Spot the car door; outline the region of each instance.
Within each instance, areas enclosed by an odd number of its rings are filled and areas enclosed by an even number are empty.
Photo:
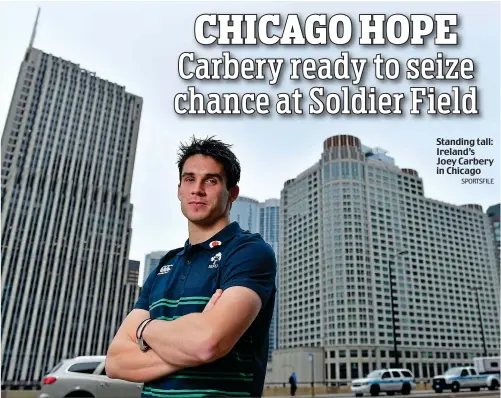
[[[461,370],[460,376],[460,380],[459,380],[461,387],[470,387],[471,385],[471,378],[467,368],[465,368]]]
[[[392,386],[392,377],[390,371],[385,371],[382,376],[381,379],[381,391],[393,391]]]
[[[60,396],[65,396],[70,393],[75,393],[78,391],[85,391],[95,396],[99,378],[95,375],[96,371],[102,364],[101,360],[97,359],[88,359],[90,360],[72,361],[68,362],[68,368],[64,371],[63,375],[59,378],[58,385],[61,390]]]
[[[403,386],[402,376],[400,372],[398,371],[391,371],[392,375],[392,386],[393,386],[392,390],[395,391],[401,391]]]
[[[470,368],[469,370],[470,376],[469,382],[470,382],[469,386],[472,387],[478,387],[483,385],[483,379],[477,375],[477,373],[474,368]]]
[[[402,383],[407,382],[411,385],[411,389],[415,389],[415,381],[414,376],[411,371],[407,370],[403,370],[402,372],[401,370],[402,378]]]
[[[136,383],[118,379],[111,379],[106,375],[105,362],[104,362],[97,368],[95,373],[99,379],[99,383],[96,387],[97,393],[97,398],[140,398],[142,389],[142,383]]]

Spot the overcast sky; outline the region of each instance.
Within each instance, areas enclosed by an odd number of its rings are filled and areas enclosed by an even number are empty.
[[[303,3],[203,3],[41,2],[42,11],[34,47],[72,61],[106,79],[126,86],[126,90],[144,98],[144,106],[138,142],[131,200],[134,204],[133,233],[130,256],[142,262],[149,251],[170,249],[182,245],[187,237],[187,224],[181,213],[176,194],[177,182],[176,153],[179,143],[193,134],[200,136],[213,135],[232,144],[242,164],[241,194],[261,201],[270,198],[279,198],[284,181],[295,176],[316,162],[321,154],[323,141],[330,136],[345,133],[359,137],[364,145],[382,147],[394,158],[399,167],[416,169],[424,180],[425,196],[455,204],[478,203],[486,207],[499,202],[500,72],[500,17],[499,2],[439,2]],[[193,84],[202,92],[269,92],[273,99],[276,93],[300,87],[305,93],[304,103],[307,110],[309,87],[322,85],[329,91],[337,91],[340,85],[329,82],[289,82],[285,75],[289,70],[287,62],[291,57],[339,58],[341,51],[350,51],[351,57],[369,57],[364,84],[390,92],[404,92],[409,99],[409,86],[425,84],[401,79],[396,82],[377,82],[374,78],[371,60],[376,54],[399,59],[405,72],[405,61],[411,57],[435,57],[439,50],[447,57],[473,58],[475,65],[475,84],[478,88],[480,117],[384,116],[294,116],[240,117],[235,116],[201,117],[184,117],[174,114],[173,103],[174,94],[186,91],[188,85]],[[272,46],[205,47],[196,43],[194,36],[194,20],[202,13],[300,14],[301,18],[313,13],[348,14],[354,23],[353,38],[359,34],[358,13],[459,14],[460,46],[437,49],[430,45],[418,47],[402,46],[359,47],[354,39],[351,46]],[[279,85],[272,87],[265,82],[185,82],[178,76],[177,61],[181,52],[194,51],[197,57],[220,57],[222,51],[229,51],[236,57],[285,57],[284,77]],[[20,63],[29,40],[38,4],[28,2],[0,3],[0,110],[0,126],[4,126]],[[497,159],[492,168],[484,168],[483,177],[495,177],[496,185],[461,185],[461,176],[436,176],[436,142],[436,138],[468,138],[489,137],[495,139],[495,146],[478,148],[477,157]],[[455,82],[437,86],[441,90],[449,89]],[[408,112],[408,103],[404,103],[403,109]]]

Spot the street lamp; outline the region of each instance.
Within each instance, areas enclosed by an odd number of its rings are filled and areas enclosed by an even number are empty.
[[[392,259],[395,257],[409,253],[405,250],[404,250],[397,253],[396,255],[392,256],[388,263],[389,265],[390,290],[391,302],[392,323],[393,337],[394,352],[395,362],[395,367],[399,367],[399,357],[397,349],[397,344],[396,325],[394,295],[393,288],[393,284],[392,265],[396,263]]]
[[[487,352],[485,338],[483,324],[481,313],[481,309],[480,304],[478,290],[481,288],[477,287],[471,287],[470,289],[474,291],[475,291],[476,300],[479,319],[480,325],[481,335],[483,347],[483,353],[484,357],[487,357]]]
[[[314,354],[310,353],[308,355],[308,361],[310,362],[311,366],[311,396],[313,397],[315,396],[314,379],[314,368],[313,355]]]

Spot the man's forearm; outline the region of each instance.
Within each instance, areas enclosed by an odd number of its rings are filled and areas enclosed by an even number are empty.
[[[217,356],[215,348],[212,344],[212,331],[207,321],[207,317],[206,313],[193,313],[184,316],[173,321],[156,320],[149,323],[145,328],[143,332],[143,337],[146,342],[159,357],[171,364],[182,368],[195,366],[215,360]]]
[[[133,382],[148,382],[173,373],[181,369],[181,368],[166,362],[152,350],[143,353],[139,348],[137,344],[130,340],[124,340],[112,347],[107,355],[106,362],[106,370],[108,377],[125,380]]]

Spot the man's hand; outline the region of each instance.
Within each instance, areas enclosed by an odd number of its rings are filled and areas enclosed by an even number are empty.
[[[258,314],[262,305],[261,300],[257,293],[246,287],[235,286],[227,289],[221,294],[217,291],[213,296],[203,312],[188,314],[172,321],[154,320],[147,325],[143,332],[143,338],[147,343],[160,357],[174,365],[183,368],[196,366],[214,361],[226,355],[233,347],[252,323]]]
[[[140,323],[150,316],[149,312],[135,309],[131,312],[124,321],[111,344],[108,350],[106,361],[106,370],[108,377],[126,380],[136,382],[147,382],[172,373],[182,369],[181,367],[174,366],[164,361],[152,350],[145,352],[140,351],[137,340],[136,330]],[[210,311],[222,295],[222,290],[218,289],[213,295],[202,312]]]
[[[204,312],[206,312],[212,309],[221,296],[223,292],[222,289],[217,289],[215,293],[212,296],[210,300],[205,307],[203,311]]]
[[[114,379],[120,379],[135,382],[147,382],[175,372],[180,369],[167,363],[154,352],[150,350],[146,352],[142,352],[137,344],[136,331],[137,327],[141,322],[149,317],[149,312],[141,309],[133,309],[123,322],[107,351],[105,369],[108,377]]]

